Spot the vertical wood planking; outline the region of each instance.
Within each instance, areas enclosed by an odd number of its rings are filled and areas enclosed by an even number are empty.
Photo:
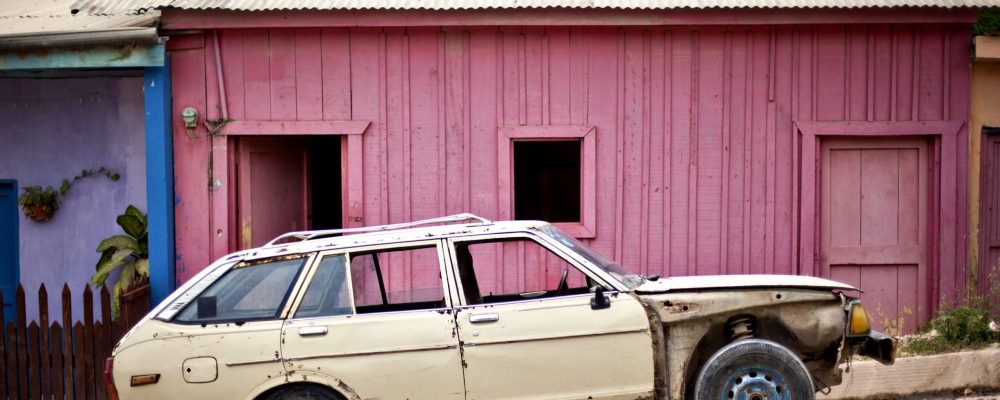
[[[349,182],[348,190],[352,190],[356,183],[363,193],[351,193],[351,204],[356,202],[363,204],[362,225],[375,225],[386,222],[381,220],[381,183],[380,177],[381,140],[383,133],[383,125],[379,119],[381,112],[381,97],[379,91],[379,83],[382,79],[380,73],[380,32],[373,30],[358,30],[351,32],[350,60],[352,101],[351,106],[351,118],[373,122],[361,138],[351,138],[347,140],[362,140],[362,147],[361,162],[362,171],[357,171],[360,182]],[[360,179],[365,175],[365,171],[370,171],[371,179]]]
[[[63,375],[68,373],[64,370],[63,358],[63,330],[60,322],[54,322],[52,326],[50,336],[51,340],[52,374],[53,391],[52,392],[56,399],[68,399],[64,383]]]
[[[444,191],[445,214],[454,214],[467,211],[465,178],[470,168],[466,163],[466,151],[468,136],[466,128],[466,95],[469,85],[465,63],[468,50],[465,46],[465,35],[462,31],[448,29],[443,35],[444,48],[441,53],[444,59],[444,82],[445,86],[444,101],[444,146],[443,150],[445,158],[444,169],[445,178]]]
[[[644,99],[649,95],[645,91],[645,60],[644,31],[628,29],[623,32],[624,56],[624,65],[622,86],[623,92],[623,113],[620,117],[623,129],[619,156],[622,160],[622,171],[616,177],[621,188],[621,196],[619,208],[621,213],[618,217],[620,227],[630,227],[630,229],[618,228],[616,236],[617,245],[621,250],[617,258],[621,263],[638,268],[644,263],[640,256],[641,240],[641,226],[643,219],[641,213],[642,176],[645,162],[643,155],[644,117]]]
[[[210,229],[208,183],[206,177],[209,164],[207,139],[190,138],[180,118],[174,118],[173,132],[175,193],[175,226],[177,258],[176,263],[176,277],[179,282],[184,282],[210,263],[211,256],[209,243],[211,242]],[[171,59],[172,67],[175,111],[179,113],[182,107],[193,107],[198,110],[205,110],[206,106],[204,48],[187,50],[171,51]],[[204,136],[206,132],[202,127],[193,131],[193,135]],[[67,333],[72,333],[73,328],[64,321],[64,328]]]
[[[728,253],[726,257],[726,273],[733,274],[744,273],[746,247],[744,242],[748,236],[745,230],[745,205],[748,168],[746,167],[748,150],[751,144],[746,138],[746,108],[742,107],[747,97],[748,38],[750,34],[747,30],[739,29],[731,33],[728,67],[727,83],[729,111],[726,117],[728,128],[728,138],[729,158],[728,162],[730,172],[726,178],[729,180],[727,201],[726,245]]]
[[[663,73],[667,67],[667,57],[666,44],[667,32],[657,30],[650,33],[649,92],[649,118],[648,139],[649,143],[648,180],[647,192],[649,197],[647,211],[645,215],[648,232],[647,240],[643,244],[647,252],[644,257],[645,273],[666,275],[666,233],[669,222],[665,216],[667,185],[665,178],[665,166],[669,161],[665,144],[667,136],[666,117],[667,92],[666,85],[668,74]]]
[[[16,345],[17,341],[17,330],[14,321],[8,321],[5,326],[4,340],[7,344],[6,350],[3,354],[5,363],[7,367],[4,371],[4,377],[8,392],[8,399],[19,399],[18,390],[18,375],[16,366],[19,362]]]
[[[672,66],[671,83],[671,124],[670,141],[671,153],[670,176],[671,195],[670,202],[670,270],[667,274],[676,275],[689,275],[694,273],[689,243],[691,239],[689,230],[691,205],[689,194],[693,190],[689,185],[689,175],[692,163],[691,156],[691,123],[693,68],[692,32],[678,29],[673,31],[671,61]]]
[[[272,76],[271,69],[271,62],[269,54],[270,48],[270,36],[268,30],[253,30],[244,32],[243,61],[244,73],[245,117],[250,120],[268,120],[272,118],[271,81]]]
[[[353,157],[362,159],[361,170],[346,171],[362,189],[349,194],[364,206],[363,224],[394,222],[468,210],[494,218],[512,218],[511,198],[498,198],[498,186],[511,185],[510,177],[496,177],[498,148],[497,125],[595,125],[597,143],[596,237],[587,243],[633,269],[647,273],[688,274],[762,272],[814,274],[818,226],[796,216],[822,209],[815,192],[817,177],[805,172],[818,161],[801,159],[802,149],[819,145],[818,139],[799,136],[794,121],[896,121],[958,119],[967,113],[968,66],[963,61],[965,27],[915,25],[806,25],[715,28],[518,27],[255,30],[222,31],[222,49],[231,113],[247,119],[372,120],[368,133],[350,140],[362,142]],[[183,280],[208,263],[200,244],[189,238],[216,232],[202,225],[204,144],[177,130],[178,206],[180,270],[193,263],[192,273],[179,271]],[[208,51],[192,46],[172,53],[185,81],[177,84],[175,97],[190,105],[211,102]],[[942,195],[942,246],[937,262],[946,267],[964,258],[961,236],[948,231],[945,220],[953,221],[957,233],[967,222],[960,213],[944,209],[961,207],[967,183],[943,181],[956,195]],[[940,143],[942,163],[958,163],[967,151],[957,143]],[[965,279],[960,266],[938,277],[943,290]],[[498,282],[525,280],[518,268],[496,274]],[[405,284],[406,276],[390,276],[392,286]],[[279,69],[292,67],[291,77]],[[281,51],[291,52],[275,61]]]
[[[323,120],[351,120],[351,106],[352,98],[351,94],[350,47],[350,37],[348,29],[332,28],[323,28],[321,35],[322,94]]]
[[[32,321],[29,325],[27,331],[27,342],[28,363],[21,366],[28,378],[28,383],[27,391],[30,399],[37,400],[41,398],[40,390],[39,377],[42,371],[40,367],[39,352],[40,348],[39,343],[39,327],[36,321]]]
[[[796,152],[796,133],[789,118],[783,116],[792,116],[793,92],[793,61],[792,40],[794,36],[793,27],[779,27],[775,34],[775,60],[774,77],[775,83],[774,118],[774,149],[773,198],[774,234],[772,247],[774,252],[772,273],[783,274],[796,274],[793,248],[797,234],[793,232],[793,225],[796,196],[793,173],[797,166],[795,158]]]
[[[229,117],[233,119],[245,119],[245,94],[244,85],[245,81],[243,45],[244,47],[243,30],[224,30],[219,33],[220,51],[227,102]]]
[[[74,395],[74,375],[73,370],[74,360],[73,335],[74,331],[72,317],[72,307],[71,292],[67,284],[64,284],[61,294],[62,310],[62,325],[63,331],[62,344],[63,386],[66,396],[72,398]]]
[[[26,340],[27,336],[25,304],[25,292],[22,286],[19,284],[16,294],[16,305],[17,319],[16,338],[17,357],[19,368],[17,368],[17,376],[19,399],[24,400],[28,399],[29,390],[28,371],[28,345]]]
[[[96,399],[95,388],[94,372],[95,367],[93,357],[94,347],[93,336],[94,338],[93,295],[90,285],[86,285],[83,294],[84,319],[83,324],[83,337],[77,337],[75,349],[80,349],[81,353],[76,353],[77,358],[83,358],[83,366],[84,370],[82,371],[85,388],[86,399]],[[82,346],[78,343],[82,342]]]
[[[718,116],[723,115],[724,51],[723,31],[715,29],[706,29],[699,32],[698,49],[694,62],[698,65],[697,80],[697,102],[693,105],[698,111],[692,118],[697,121],[696,130],[695,158],[698,166],[695,186],[697,195],[694,205],[696,209],[696,235],[697,270],[690,272],[702,275],[722,273],[720,249],[721,243],[721,212],[724,208],[722,196],[722,183],[724,147],[723,138],[723,120]]]
[[[323,72],[322,65],[322,37],[320,29],[295,29],[294,34],[294,72],[293,76],[295,89],[295,108],[297,120],[323,120],[323,105],[324,97],[322,81]]]
[[[291,29],[273,29],[268,32],[269,40],[265,48],[268,65],[269,78],[266,82],[270,92],[270,120],[297,120],[296,65],[296,38],[295,31]]]
[[[39,326],[40,330],[38,340],[38,345],[40,353],[39,373],[36,377],[38,380],[41,389],[39,393],[47,398],[52,395],[52,391],[51,358],[49,313],[48,300],[48,294],[45,286],[43,283],[38,290],[39,320]]]

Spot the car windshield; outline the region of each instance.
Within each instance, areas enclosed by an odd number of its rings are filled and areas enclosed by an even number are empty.
[[[580,255],[596,266],[602,269],[624,284],[631,289],[641,285],[645,279],[642,276],[627,270],[613,261],[608,259],[599,253],[589,248],[582,243],[551,225],[546,225],[540,229],[564,245],[573,250]]]

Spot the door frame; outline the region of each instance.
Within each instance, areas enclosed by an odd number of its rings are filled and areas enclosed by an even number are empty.
[[[374,125],[369,120],[328,121],[289,121],[262,120],[258,121],[230,121],[218,135],[211,137],[212,186],[210,192],[211,243],[209,247],[211,259],[217,259],[236,250],[239,245],[239,223],[235,210],[237,189],[235,164],[236,150],[233,138],[245,136],[297,136],[320,135],[341,136],[341,183],[345,188],[342,192],[342,227],[347,228],[364,227],[363,166],[363,135]],[[381,207],[384,214],[387,207]]]
[[[817,276],[822,272],[819,258],[821,241],[820,195],[821,189],[821,136],[864,137],[924,136],[933,140],[928,148],[932,169],[929,175],[931,181],[928,187],[928,268],[927,273],[928,285],[927,298],[919,300],[929,315],[935,310],[942,295],[951,296],[956,288],[964,284],[959,278],[958,268],[952,273],[942,273],[940,265],[957,265],[956,260],[964,254],[964,243],[958,236],[964,232],[959,226],[961,214],[955,206],[958,200],[959,140],[965,120],[938,121],[872,122],[862,121],[793,121],[795,128],[801,137],[801,144],[800,185],[798,274]],[[954,177],[954,179],[941,179],[941,177]]]
[[[14,289],[10,294],[13,295],[9,298],[4,297],[4,301],[14,304],[15,300],[14,295],[20,282],[19,269],[19,227],[20,221],[16,199],[18,194],[18,184],[16,180],[4,179],[0,179],[0,185],[10,185],[12,189],[12,195],[15,200],[15,206],[13,209],[13,235],[14,242],[12,247],[14,263],[13,267]],[[9,320],[16,317],[15,312],[10,315],[4,314],[4,318],[0,319],[0,323],[5,324]],[[2,310],[3,304],[0,304],[0,310]],[[7,211],[0,209],[0,212],[7,212]]]

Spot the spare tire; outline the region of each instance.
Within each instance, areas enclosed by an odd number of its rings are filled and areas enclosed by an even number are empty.
[[[731,343],[716,352],[701,369],[696,381],[694,399],[699,400],[727,400],[731,399],[744,400],[815,400],[815,391],[810,374],[802,362],[792,351],[777,343],[760,339],[747,339]]]

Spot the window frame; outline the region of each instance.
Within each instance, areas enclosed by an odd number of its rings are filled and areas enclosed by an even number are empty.
[[[596,231],[596,127],[587,125],[569,125],[567,126],[502,126],[498,128],[498,167],[499,213],[501,219],[513,219],[515,202],[513,146],[516,141],[548,141],[581,140],[580,170],[581,174],[580,197],[580,222],[555,222],[551,224],[574,237],[580,239],[594,238]]]
[[[366,245],[318,252],[310,262],[309,268],[304,275],[304,279],[288,311],[286,319],[298,321],[337,318],[347,318],[374,315],[448,310],[452,309],[455,304],[451,287],[453,286],[446,257],[445,242],[441,239],[424,240],[400,242],[378,245]],[[444,307],[412,310],[386,311],[358,314],[353,287],[353,277],[351,273],[351,261],[352,253],[369,253],[385,251],[396,251],[415,248],[428,248],[433,247],[437,250],[439,271],[441,275],[442,293],[445,303]],[[296,314],[315,275],[318,270],[323,258],[332,255],[341,255],[346,258],[345,263],[348,291],[351,305],[351,313],[343,315],[296,317]]]
[[[505,302],[474,304],[469,304],[465,297],[464,284],[459,273],[458,258],[455,247],[456,243],[475,242],[487,242],[502,241],[512,239],[520,239],[529,240],[544,248],[605,288],[605,293],[622,292],[621,284],[613,279],[609,279],[596,271],[587,264],[582,262],[558,245],[549,242],[544,237],[527,232],[510,232],[501,234],[475,235],[452,237],[447,239],[447,248],[449,259],[450,275],[453,279],[454,297],[460,301],[453,307],[476,307],[496,305],[516,304],[530,302],[535,302],[583,296],[592,297],[594,293],[579,294],[518,300]]]

